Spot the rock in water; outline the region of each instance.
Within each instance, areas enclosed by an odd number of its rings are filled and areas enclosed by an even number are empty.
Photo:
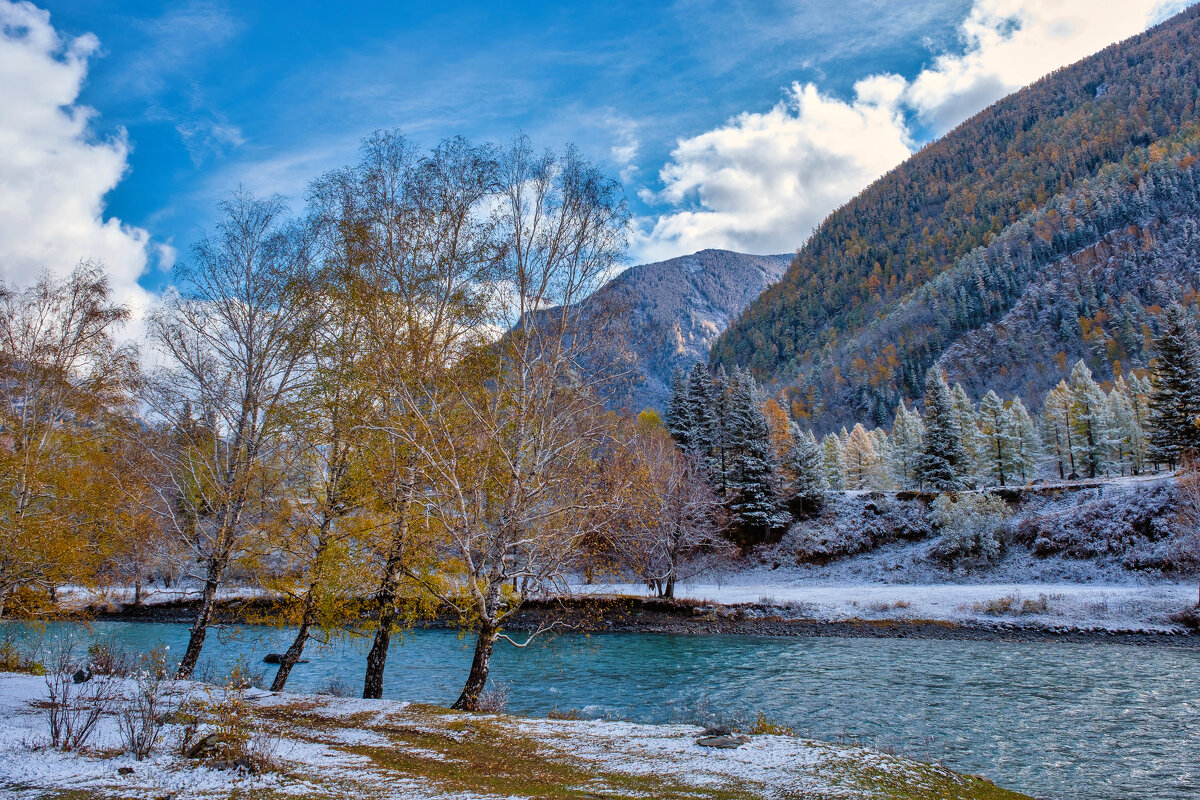
[[[265,664],[281,664],[283,660],[283,654],[273,653],[268,653],[263,660]],[[309,663],[308,659],[301,658],[297,660],[297,664]]]

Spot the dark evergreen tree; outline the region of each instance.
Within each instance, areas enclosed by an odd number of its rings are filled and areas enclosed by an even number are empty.
[[[728,455],[727,432],[729,423],[728,414],[728,399],[731,388],[729,377],[723,365],[719,365],[712,373],[712,389],[714,420],[713,436],[711,442],[711,450],[707,462],[707,466],[711,484],[718,497],[725,498],[728,488],[729,459]]]
[[[673,373],[670,386],[670,392],[664,420],[668,431],[675,440],[683,449],[688,450],[687,435],[691,428],[691,423],[688,417],[688,409],[687,398],[688,384],[686,374],[681,367],[677,366]]]
[[[727,502],[736,530],[743,545],[764,541],[777,521],[778,505],[773,488],[775,466],[770,441],[769,429],[757,385],[749,373],[739,369],[731,376],[727,396],[727,424],[725,428],[728,470],[727,479]]]
[[[952,394],[944,376],[938,368],[932,368],[926,374],[923,417],[924,427],[923,447],[918,472],[919,480],[923,487],[937,491],[952,491],[967,488],[970,462],[964,446],[957,413],[954,406]]]
[[[787,454],[786,467],[790,478],[788,485],[791,503],[804,513],[819,509],[825,502],[826,483],[822,460],[822,450],[815,437],[810,431],[802,431],[793,423],[791,427],[791,445]]]
[[[687,429],[682,435],[681,447],[688,453],[698,458],[702,463],[706,463],[713,451],[713,444],[718,431],[714,403],[712,377],[705,363],[698,362],[692,368],[688,377],[686,399],[682,416],[687,422]]]
[[[1152,392],[1150,397],[1152,450],[1155,460],[1175,467],[1187,456],[1200,452],[1200,346],[1200,338],[1194,317],[1176,302],[1167,309],[1161,332],[1155,339],[1156,355],[1154,362]]]

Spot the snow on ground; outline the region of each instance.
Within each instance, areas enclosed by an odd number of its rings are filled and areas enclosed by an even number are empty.
[[[1180,630],[1167,616],[1196,602],[1197,588],[1194,584],[1164,584],[1145,586],[1017,583],[977,584],[879,584],[770,580],[769,576],[756,572],[734,575],[722,583],[696,582],[676,585],[676,598],[725,605],[750,604],[773,607],[784,616],[833,622],[858,619],[931,620],[965,623],[1019,622],[1023,625],[1125,631],[1167,631]],[[574,586],[579,594],[653,596],[644,584],[621,583]]]
[[[716,792],[743,797],[863,798],[933,796],[949,798],[1010,797],[982,782],[933,766],[861,748],[811,742],[789,735],[755,735],[738,750],[713,750],[696,745],[699,729],[688,726],[656,726],[597,720],[534,720],[492,715],[468,715],[393,701],[365,701],[249,690],[244,696],[254,718],[274,743],[270,769],[255,775],[238,769],[215,769],[177,755],[177,725],[168,725],[161,750],[143,762],[121,752],[114,718],[104,717],[94,740],[84,752],[65,753],[47,746],[45,678],[0,672],[0,796],[31,799],[62,789],[142,799],[168,795],[175,800],[224,797],[248,792],[257,797],[453,798],[460,799],[542,796],[553,790],[661,798],[702,798]],[[213,688],[177,683],[178,692],[212,697]]]

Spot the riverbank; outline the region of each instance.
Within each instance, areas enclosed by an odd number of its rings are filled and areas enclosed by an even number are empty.
[[[510,620],[510,629],[533,629],[554,621],[571,630],[588,633],[619,632],[711,635],[716,634],[797,637],[897,638],[1090,643],[1098,642],[1200,649],[1200,635],[1190,628],[1170,622],[1164,609],[1154,620],[1128,619],[1124,625],[1076,616],[1054,617],[1049,610],[1067,605],[1061,586],[1017,589],[1011,586],[879,587],[841,587],[838,592],[859,597],[856,601],[839,600],[833,611],[810,602],[766,596],[757,602],[720,603],[687,597],[672,601],[613,593],[626,587],[590,587],[590,593],[561,598],[529,601]],[[192,622],[197,601],[172,598],[138,605],[105,602],[80,609],[77,614],[90,619],[133,622]],[[227,624],[257,622],[277,616],[276,602],[259,596],[225,599],[218,605],[217,620]],[[1110,594],[1155,591],[1122,587],[1078,587],[1091,593],[1075,592],[1075,606],[1088,602],[1121,609],[1130,601],[1109,598]],[[1158,605],[1168,609],[1184,605],[1181,595],[1191,587],[1181,587],[1169,596],[1156,595]],[[425,628],[454,628],[454,619],[442,618],[420,623]],[[942,609],[956,612],[933,616],[940,602]],[[902,598],[924,597],[923,606]],[[701,589],[695,593],[705,597],[714,593]],[[828,597],[833,590],[828,587],[819,590]]]
[[[196,684],[172,683],[176,706],[185,697],[200,698],[212,708],[233,702],[258,743],[255,759],[242,766],[180,755],[179,741],[185,726],[174,721],[163,729],[160,748],[143,761],[121,751],[115,715],[104,715],[88,745],[76,753],[47,747],[46,683],[42,677],[0,672],[0,791],[20,799],[65,795],[77,798],[168,795],[176,800],[244,795],[263,799],[288,797],[373,798],[391,797],[472,799],[493,797],[719,799],[783,798],[1017,800],[1026,797],[944,768],[864,748],[809,741],[762,724],[736,750],[698,746],[701,728],[684,725],[647,725],[595,720],[533,719],[494,714],[463,714],[425,705],[248,690],[232,693]],[[210,729],[203,727],[189,734],[197,742]],[[121,691],[134,691],[127,680]]]

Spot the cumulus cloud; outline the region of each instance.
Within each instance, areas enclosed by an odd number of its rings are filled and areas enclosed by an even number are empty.
[[[785,99],[765,113],[742,113],[722,127],[680,142],[660,174],[664,188],[656,194],[644,193],[644,201],[697,206],[661,216],[640,244],[647,258],[665,257],[710,246],[759,252],[786,252],[795,246],[798,235],[806,234],[834,207],[911,153],[907,129],[898,102],[906,84],[898,75],[878,75],[857,83],[854,100],[848,102],[822,94],[813,84],[794,84]]]
[[[757,252],[786,252],[803,244],[813,228],[831,212],[912,153],[916,126],[939,136],[989,104],[1048,73],[1139,32],[1190,4],[1183,0],[977,0],[960,28],[961,51],[939,55],[911,81],[895,75],[872,75],[856,83],[851,101],[823,94],[815,84],[793,85],[782,101],[766,113],[744,112],[716,129],[679,141],[659,175],[662,189],[640,193],[645,202],[669,207],[654,220],[642,220],[635,249],[644,260],[663,258],[709,246]]]
[[[104,196],[118,184],[127,169],[128,143],[124,136],[98,141],[88,127],[95,111],[76,103],[90,60],[100,44],[91,34],[70,38],[61,36],[51,24],[49,13],[30,4],[0,0],[0,108],[4,110],[0,122],[0,278],[11,285],[27,285],[44,269],[60,275],[69,272],[81,259],[98,259],[107,266],[118,299],[140,310],[149,298],[136,281],[147,267],[152,248],[148,232],[104,215]]]
[[[977,0],[959,31],[966,52],[941,55],[915,78],[906,93],[906,101],[922,120],[931,126],[938,136],[996,100],[1059,68],[1074,62],[1141,31],[1162,18],[1181,9],[1187,3],[1150,0]]]

